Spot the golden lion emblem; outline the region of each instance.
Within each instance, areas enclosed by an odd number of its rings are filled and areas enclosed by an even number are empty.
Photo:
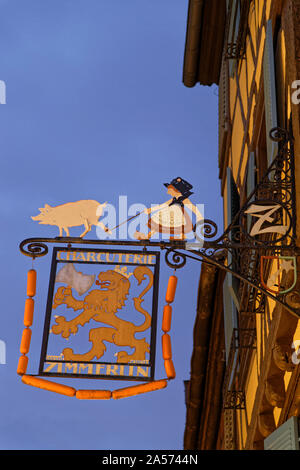
[[[117,311],[123,308],[128,297],[130,282],[127,277],[113,270],[99,273],[96,283],[100,288],[90,291],[82,301],[73,297],[71,287],[59,287],[54,298],[53,308],[63,304],[75,311],[83,310],[78,316],[69,321],[63,316],[55,317],[56,324],[52,326],[52,333],[67,339],[70,335],[78,333],[78,325],[83,326],[92,319],[111,326],[111,328],[101,327],[91,329],[89,333],[89,340],[93,345],[87,353],[81,354],[75,354],[71,348],[65,348],[62,352],[66,361],[90,361],[95,358],[100,359],[106,350],[105,341],[109,342],[121,347],[128,346],[135,349],[131,355],[124,351],[118,351],[117,356],[117,362],[128,362],[132,360],[145,360],[146,353],[150,351],[150,347],[145,339],[135,339],[135,333],[147,331],[151,324],[151,315],[141,307],[145,295],[151,288],[153,284],[153,273],[148,267],[139,266],[134,269],[133,274],[139,285],[148,277],[148,284],[138,297],[133,298],[135,308],[144,316],[144,323],[138,326],[128,321],[121,319],[116,316]]]

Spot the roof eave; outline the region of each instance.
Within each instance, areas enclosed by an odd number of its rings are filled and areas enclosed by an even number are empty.
[[[186,87],[193,87],[198,82],[202,85],[210,85],[219,83],[222,55],[224,43],[224,38],[226,19],[226,0],[189,0],[186,38],[185,47],[183,73],[183,82]]]

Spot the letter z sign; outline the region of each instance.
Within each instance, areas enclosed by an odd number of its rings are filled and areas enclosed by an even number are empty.
[[[258,218],[258,219],[254,224],[250,232],[250,236],[254,236],[266,233],[279,233],[283,235],[287,232],[289,226],[281,225],[274,225],[275,218],[274,216],[275,212],[282,208],[279,204],[268,206],[252,204],[245,212],[246,213]],[[266,222],[267,226],[263,227]]]

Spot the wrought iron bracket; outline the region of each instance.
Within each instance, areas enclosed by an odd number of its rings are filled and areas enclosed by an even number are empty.
[[[270,131],[270,138],[278,146],[278,152],[264,176],[251,193],[230,224],[221,236],[217,236],[218,229],[216,223],[208,219],[198,222],[195,228],[195,235],[198,243],[198,247],[193,243],[186,243],[184,252],[173,247],[168,248],[166,254],[166,261],[169,266],[174,268],[182,267],[185,263],[187,258],[209,263],[229,273],[242,283],[247,285],[249,290],[249,297],[254,305],[255,299],[259,298],[262,306],[265,296],[273,300],[293,315],[300,319],[300,290],[297,278],[297,258],[300,254],[300,249],[297,245],[296,226],[296,201],[293,138],[291,124],[289,131],[279,128],[275,128]],[[287,268],[282,268],[280,281],[284,284],[278,287],[277,291],[270,289],[267,283],[271,260],[282,259],[289,262],[294,275],[294,282],[289,283],[288,279],[289,275]],[[261,310],[258,306],[252,306],[252,311]],[[263,274],[267,277],[264,283]]]
[[[228,390],[224,398],[223,407],[224,410],[229,409],[237,410],[238,409],[240,410],[245,409],[245,395],[244,391],[240,390]]]
[[[295,316],[300,319],[300,293],[299,284],[295,282],[292,288],[284,288],[275,292],[269,289],[261,280],[262,268],[262,259],[266,260],[266,271],[268,271],[268,260],[276,258],[286,258],[294,260],[296,273],[297,256],[300,256],[300,249],[296,243],[296,211],[293,138],[292,132],[279,128],[270,130],[270,137],[278,146],[278,153],[262,179],[251,193],[230,224],[221,236],[217,236],[218,228],[216,223],[207,219],[198,222],[194,228],[196,242],[189,242],[185,240],[154,241],[148,240],[137,241],[109,240],[93,240],[71,237],[41,238],[31,238],[23,240],[20,245],[20,249],[23,254],[34,259],[46,255],[48,251],[47,243],[54,243],[65,244],[69,247],[74,244],[87,245],[97,245],[138,246],[144,250],[153,247],[158,247],[165,251],[165,260],[167,265],[174,269],[179,269],[185,266],[187,259],[199,261],[211,264],[231,274],[243,284],[247,284],[249,291],[249,297],[255,302],[259,293],[259,298],[267,297],[273,300]]]

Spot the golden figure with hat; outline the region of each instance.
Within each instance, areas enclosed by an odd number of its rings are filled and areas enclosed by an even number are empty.
[[[167,189],[167,192],[172,198],[162,204],[154,206],[145,210],[144,212],[149,215],[148,226],[150,230],[147,235],[136,230],[134,237],[140,240],[150,239],[156,233],[170,234],[170,239],[178,239],[184,240],[189,233],[193,231],[193,224],[190,216],[187,211],[187,208],[196,215],[196,222],[203,219],[203,217],[198,208],[190,201],[189,197],[192,193],[191,190],[193,186],[182,178],[178,177],[173,179],[170,183],[164,183],[164,185]]]

